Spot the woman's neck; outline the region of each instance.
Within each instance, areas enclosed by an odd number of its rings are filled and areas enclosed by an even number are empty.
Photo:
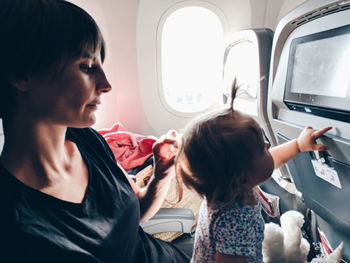
[[[25,121],[16,123],[15,120],[7,124],[5,120],[4,127],[5,142],[1,156],[1,162],[12,174],[22,181],[27,181],[28,179],[35,180],[32,175],[37,175],[38,184],[45,184],[53,180],[56,175],[65,174],[61,171],[69,168],[69,163],[74,151],[74,144],[65,140],[66,127],[33,122],[29,124]]]

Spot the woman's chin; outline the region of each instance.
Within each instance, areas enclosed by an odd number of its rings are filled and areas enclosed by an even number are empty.
[[[96,122],[96,118],[94,114],[92,114],[87,118],[85,117],[84,119],[79,122],[72,123],[72,124],[68,126],[70,127],[75,128],[84,128],[89,127],[95,124]]]
[[[94,115],[93,118],[92,118],[84,123],[83,126],[85,127],[89,127],[95,124],[96,123],[96,119]]]

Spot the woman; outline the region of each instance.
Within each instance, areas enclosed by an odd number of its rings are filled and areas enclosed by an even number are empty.
[[[109,147],[98,133],[89,127],[95,123],[95,112],[100,102],[101,95],[110,91],[111,87],[102,68],[105,52],[104,40],[94,20],[81,8],[62,0],[0,0],[0,26],[2,61],[0,68],[0,116],[3,121],[5,142],[0,161],[0,206],[2,210],[0,221],[0,262],[188,262],[190,257],[174,246],[145,234],[139,226],[140,219],[147,220],[158,210],[173,177],[173,163],[177,148],[174,131],[159,140],[154,147],[155,161],[155,172],[147,189],[142,193],[117,165]]]

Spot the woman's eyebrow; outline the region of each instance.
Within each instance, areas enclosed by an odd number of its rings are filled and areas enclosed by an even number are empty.
[[[96,55],[89,52],[84,52],[82,56],[82,58],[86,58],[91,59],[95,61],[96,59]]]

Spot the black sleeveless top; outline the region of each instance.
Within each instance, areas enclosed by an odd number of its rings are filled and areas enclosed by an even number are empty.
[[[56,262],[65,263],[74,262],[78,263],[99,262],[145,262],[150,263],[189,262],[190,258],[172,244],[156,239],[145,233],[139,225],[140,217],[139,202],[123,173],[116,164],[113,154],[108,145],[100,135],[91,128],[79,129],[68,128],[66,138],[76,143],[88,168],[89,176],[89,181],[86,193],[82,203],[78,204],[58,199],[29,187],[18,180],[0,165],[0,262]]]

